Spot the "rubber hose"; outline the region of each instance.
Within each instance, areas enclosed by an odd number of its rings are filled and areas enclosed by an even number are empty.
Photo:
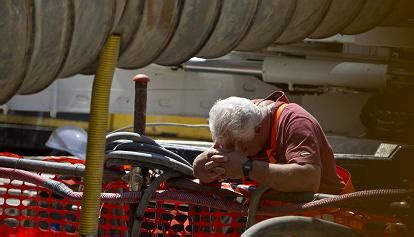
[[[117,165],[123,165],[142,166],[159,169],[166,170],[173,170],[187,176],[193,177],[193,170],[192,168],[173,159],[167,156],[149,152],[144,153],[144,152],[119,151],[118,151],[112,151],[107,153],[105,157],[106,166],[111,166],[114,162]]]
[[[75,192],[63,183],[53,180],[47,178],[37,174],[27,171],[9,168],[4,168],[0,167],[0,177],[9,179],[18,180],[30,183],[47,188],[57,193],[62,196],[67,198],[71,200],[78,201],[82,200],[83,194],[82,192]],[[100,197],[103,202],[113,202],[117,203],[120,202],[131,203],[135,203],[139,202],[141,196],[141,192],[126,192],[121,194],[117,193],[100,193]]]
[[[131,142],[127,143],[123,143],[118,145],[114,150],[134,151],[143,152],[148,152],[155,153],[166,156],[172,158],[178,162],[182,163],[192,168],[192,165],[186,160],[182,157],[175,153],[168,150],[161,146],[156,146],[148,144],[140,143]]]
[[[261,215],[271,216],[284,215],[299,212],[340,205],[348,202],[378,200],[400,198],[414,193],[413,189],[387,189],[385,190],[370,190],[341,195],[333,198],[329,198],[299,205],[294,205],[274,207],[269,206],[259,208],[257,213]],[[213,208],[246,214],[246,207],[232,201],[210,197],[203,194],[196,194],[184,191],[157,191],[152,197],[153,200],[165,200],[176,201],[185,203]],[[57,182],[27,171],[0,167],[0,177],[19,180],[48,188],[55,187],[62,187],[64,186],[47,184],[49,182]],[[101,193],[101,199],[105,202],[120,202],[129,203],[138,202],[141,196],[141,192],[127,192],[125,193]],[[72,200],[79,200],[83,197],[81,192],[74,192],[65,188],[58,188],[63,192],[70,192],[62,194]]]
[[[152,139],[146,136],[131,132],[117,132],[115,133],[111,133],[106,136],[106,142],[109,143],[119,140],[130,140],[134,142],[140,143],[151,144],[149,145],[161,146]]]
[[[20,159],[13,158],[0,156],[0,165],[1,167],[21,169],[29,171],[34,171],[44,173],[63,175],[68,175],[76,177],[83,177],[84,175],[85,166],[81,164],[73,164],[54,162],[40,160]],[[108,180],[117,180],[122,179],[120,178],[126,174],[122,171],[116,171],[107,169],[103,171],[105,176]]]
[[[139,237],[140,235],[140,231],[145,211],[150,200],[152,196],[157,189],[161,184],[163,182],[169,180],[167,179],[178,177],[182,175],[176,172],[169,172],[167,171],[158,177],[145,189],[144,193],[141,198],[137,209],[135,214],[131,233],[132,237]]]
[[[152,197],[153,200],[168,200],[203,206],[229,211],[238,212],[244,211],[244,208],[239,204],[232,201],[221,199],[217,199],[212,197],[208,197],[203,194],[196,194],[184,191],[156,191]],[[62,183],[47,178],[37,174],[22,170],[0,167],[0,177],[15,180],[19,180],[30,183],[50,189],[58,193],[69,200],[77,201],[81,200],[83,196],[83,192],[75,192]],[[100,197],[103,202],[120,203],[139,203],[141,196],[141,192],[125,192],[123,193],[104,193],[100,194]]]
[[[186,151],[197,152],[201,153],[207,150],[209,148],[198,146],[189,145],[175,144],[163,142],[159,142],[159,144],[163,147],[167,149],[171,149],[182,150]]]
[[[385,200],[390,200],[414,194],[414,189],[380,189],[378,190],[369,190],[361,191],[340,195],[333,197],[305,203],[301,204],[296,204],[280,206],[267,206],[259,207],[257,211],[258,215],[273,216],[278,216],[301,212],[314,210],[323,208],[328,207],[340,207],[345,205],[349,203],[354,203],[358,201],[362,201]]]
[[[114,35],[110,35],[101,52],[95,78],[93,83],[89,124],[88,129],[87,155],[84,182],[84,196],[82,202],[82,207],[80,219],[80,227],[79,232],[81,236],[96,236],[98,228],[98,221],[100,206],[100,202],[97,201],[101,193],[105,146],[105,136],[108,130],[108,112],[110,92],[115,69],[118,59],[120,43],[120,36]]]

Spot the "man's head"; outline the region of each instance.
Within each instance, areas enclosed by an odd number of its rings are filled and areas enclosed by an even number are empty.
[[[209,126],[216,149],[227,152],[232,151],[241,151],[249,156],[257,154],[262,148],[263,139],[257,138],[262,126],[262,122],[266,115],[266,112],[263,107],[258,107],[250,100],[238,97],[230,97],[223,100],[218,100],[211,109],[209,115]]]

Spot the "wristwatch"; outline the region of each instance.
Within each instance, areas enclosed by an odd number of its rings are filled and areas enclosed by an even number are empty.
[[[249,177],[249,174],[253,168],[252,160],[248,160],[243,164],[242,168],[244,177]]]

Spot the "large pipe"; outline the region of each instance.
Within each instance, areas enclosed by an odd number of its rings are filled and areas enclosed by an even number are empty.
[[[274,42],[283,43],[293,43],[310,36],[319,37],[341,33],[350,34],[363,33],[382,23],[390,15],[392,19],[384,22],[388,25],[398,23],[412,14],[398,14],[413,5],[404,0],[366,0],[363,7],[355,9],[360,1],[354,0],[349,4],[341,3],[351,1],[329,0],[305,0],[217,1],[193,0],[189,1],[179,0],[166,1],[160,0],[65,0],[21,1],[5,0],[0,2],[0,36],[0,76],[0,86],[3,90],[0,94],[0,104],[7,102],[14,95],[35,93],[47,87],[58,77],[65,77],[84,72],[91,73],[95,67],[98,55],[109,35],[118,34],[123,36],[119,67],[130,69],[142,67],[154,62],[170,66],[180,64],[197,55],[209,57],[218,57],[234,49],[245,51],[250,51],[265,48]],[[350,19],[353,21],[343,29]],[[337,14],[338,11],[351,14]],[[330,23],[339,27],[330,27]]]

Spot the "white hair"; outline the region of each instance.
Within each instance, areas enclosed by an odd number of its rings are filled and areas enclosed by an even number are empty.
[[[260,124],[264,115],[261,109],[248,99],[237,97],[228,97],[230,98],[216,101],[209,113],[209,127],[214,141],[227,141],[230,139],[236,139],[244,141],[252,139],[255,133],[255,127]]]

